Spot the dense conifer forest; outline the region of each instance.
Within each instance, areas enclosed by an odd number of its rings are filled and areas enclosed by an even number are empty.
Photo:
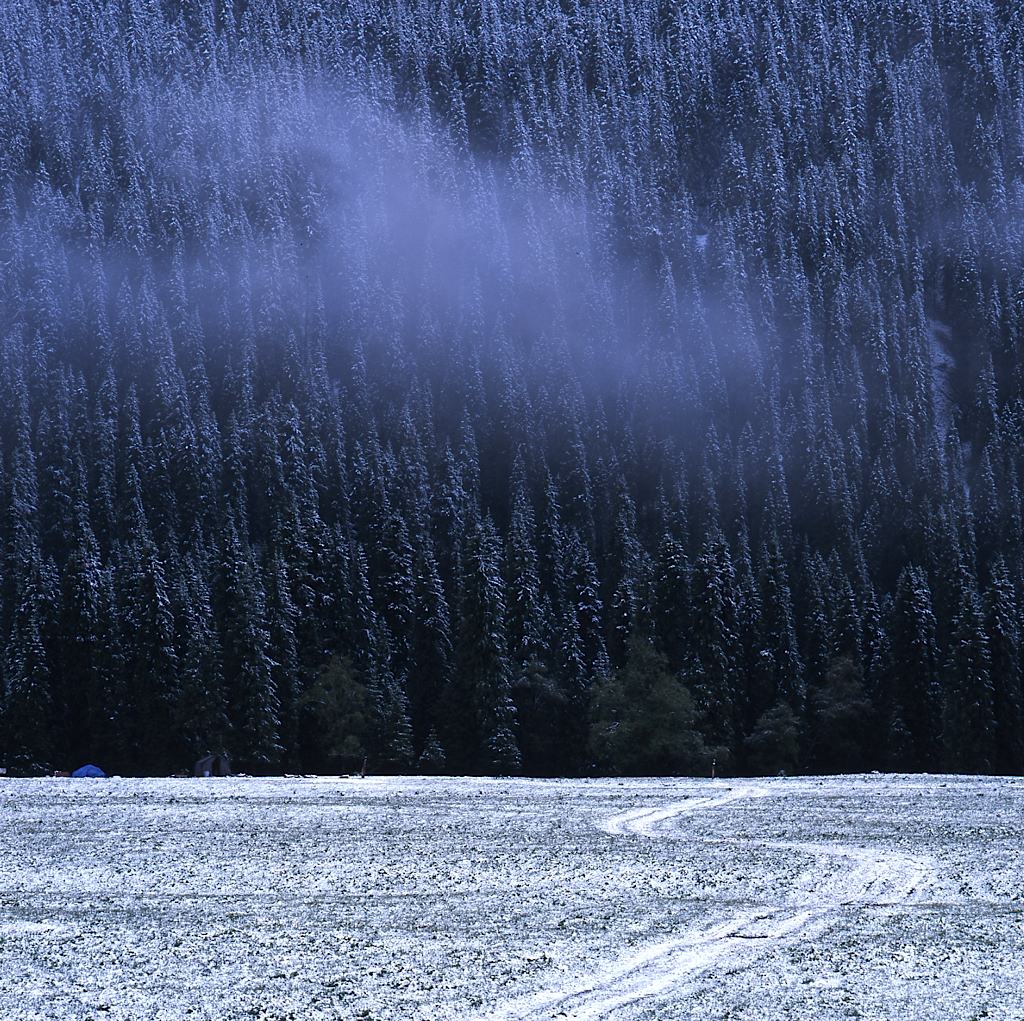
[[[539,774],[913,770],[1024,771],[1021,622],[1024,593],[1024,20],[1016,3],[985,0],[5,0],[0,33],[0,759],[12,772],[71,766],[90,758],[123,772],[174,772],[205,751],[227,751],[249,771],[354,769]]]

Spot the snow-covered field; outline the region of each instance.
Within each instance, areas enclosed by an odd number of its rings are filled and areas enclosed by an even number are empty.
[[[48,1019],[364,1019],[732,1019],[1023,1019],[1024,1003],[1024,780],[870,776],[842,779],[554,781],[444,779],[0,781],[0,1019]]]

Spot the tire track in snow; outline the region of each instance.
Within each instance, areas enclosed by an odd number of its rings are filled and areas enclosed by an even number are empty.
[[[823,879],[817,875],[810,884],[797,888],[790,902],[780,907],[753,906],[718,924],[696,924],[678,937],[656,943],[621,958],[606,969],[577,982],[574,987],[547,991],[510,1003],[487,1015],[488,1021],[549,1021],[558,1017],[571,1021],[598,1021],[620,1016],[623,1010],[674,991],[681,993],[713,969],[749,966],[776,942],[791,937],[806,941],[830,928],[839,909],[857,905],[896,905],[918,899],[933,869],[929,862],[894,851],[876,851],[848,845],[755,839],[738,843],[768,850],[780,850],[809,855],[819,863],[830,858],[851,864],[851,869]],[[657,808],[639,809],[619,814],[600,823],[601,829],[614,836],[632,835],[657,839],[662,824],[681,816],[771,794],[759,786],[724,788],[721,793]],[[736,844],[732,839],[714,839],[704,843]]]
[[[755,787],[725,788],[720,795],[700,798],[693,798],[660,808],[635,810],[614,816],[600,823],[600,828],[611,835],[621,835],[629,833],[651,837],[655,836],[657,826],[661,823],[679,816],[719,807],[736,801],[767,796],[769,792],[765,788]]]

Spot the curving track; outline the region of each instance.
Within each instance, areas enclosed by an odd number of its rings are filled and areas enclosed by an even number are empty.
[[[612,966],[573,985],[512,1002],[488,1015],[489,1021],[597,1021],[628,1018],[633,1011],[678,997],[713,970],[749,967],[781,940],[792,938],[806,940],[828,929],[840,909],[855,905],[898,904],[920,899],[934,868],[929,861],[893,851],[874,851],[848,845],[782,841],[744,841],[749,846],[799,853],[824,862],[838,859],[847,866],[838,873],[822,868],[810,888],[796,888],[783,906],[753,906],[720,923],[693,927],[678,937],[650,945],[615,962]],[[760,786],[716,786],[713,794],[653,809],[641,809],[612,816],[599,825],[612,836],[660,837],[662,825],[679,817],[771,794]]]

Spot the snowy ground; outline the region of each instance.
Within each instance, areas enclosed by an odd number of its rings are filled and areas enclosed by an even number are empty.
[[[615,1019],[769,1021],[773,1019],[1024,1019],[1024,780],[875,777],[741,781],[509,781],[433,779],[302,780],[0,781],[0,1017],[4,1019],[184,1019],[290,1021],[325,1019]]]

